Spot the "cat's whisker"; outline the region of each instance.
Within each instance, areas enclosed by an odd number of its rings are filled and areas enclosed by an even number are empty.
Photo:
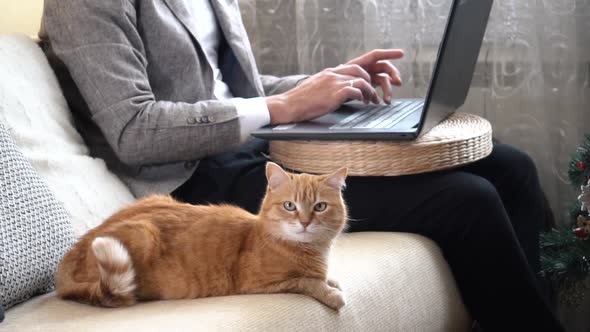
[[[349,217],[346,219],[350,222],[360,222],[364,220],[362,219],[358,219],[350,217]]]

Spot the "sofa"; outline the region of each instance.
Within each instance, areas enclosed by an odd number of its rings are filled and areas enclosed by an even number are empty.
[[[287,331],[470,331],[473,323],[463,304],[451,272],[438,247],[430,240],[412,233],[366,233],[343,234],[339,237],[331,254],[330,273],[340,282],[347,301],[346,307],[337,312],[306,296],[295,294],[269,294],[232,296],[187,300],[145,302],[131,307],[112,309],[93,307],[58,298],[52,288],[51,278],[55,264],[42,271],[49,276],[46,286],[6,309],[4,321],[0,323],[0,332],[41,331],[45,332],[58,331]],[[91,157],[75,127],[71,114],[55,76],[38,44],[26,35],[0,34],[0,122],[14,143],[13,149],[21,156],[55,202],[55,208],[64,210],[68,217],[64,225],[70,229],[72,241],[101,222],[112,213],[135,199],[123,183],[110,172],[102,160]],[[30,205],[23,208],[27,211],[34,210],[35,198],[26,192],[21,196],[3,192],[4,196],[17,201],[25,196]],[[12,267],[20,272],[32,266],[40,267],[43,256],[31,255],[25,265]],[[5,211],[9,214],[0,217],[3,225],[18,223],[20,219]],[[10,292],[16,285],[7,284],[0,266],[0,283],[5,292]],[[10,228],[0,238],[0,246],[8,246],[11,240]],[[28,241],[20,254],[27,257],[26,250],[43,250]],[[7,251],[0,247],[0,264]],[[14,225],[21,232],[26,232],[21,225]],[[44,206],[37,214],[42,214],[48,209]],[[38,222],[53,223],[45,218]],[[21,181],[17,171],[15,181]],[[30,227],[37,227],[39,223],[32,223]],[[41,242],[45,236],[36,236]]]

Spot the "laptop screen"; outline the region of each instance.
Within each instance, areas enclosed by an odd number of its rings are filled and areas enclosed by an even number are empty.
[[[429,130],[451,114],[465,102],[469,90],[485,32],[493,0],[453,0],[443,39],[439,47],[437,60],[434,68],[426,103],[426,112],[421,116],[426,117],[420,130],[421,135]]]

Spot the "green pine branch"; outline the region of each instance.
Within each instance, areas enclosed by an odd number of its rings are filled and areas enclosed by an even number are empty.
[[[587,281],[590,275],[590,239],[579,239],[573,231],[577,227],[576,220],[579,215],[588,216],[588,212],[581,211],[581,203],[576,200],[572,205],[570,211],[570,223],[559,228],[542,234],[540,238],[541,260],[541,275],[551,281],[558,292],[560,301],[569,305],[579,305],[582,301],[588,285]],[[575,189],[579,191],[581,186],[586,184],[590,178],[590,134],[587,134],[578,148],[571,157],[568,170],[568,176]]]
[[[558,230],[554,230],[541,235],[541,266],[544,274],[554,280],[558,280],[564,277],[570,277],[576,279],[585,279],[590,273],[590,240],[584,240],[580,239],[569,229],[564,229]]]
[[[577,305],[583,299],[579,293],[580,289],[584,288],[585,282],[590,274],[590,239],[586,240],[580,239],[574,234],[573,230],[566,227],[562,227],[542,234],[540,239],[541,255],[541,274],[552,282],[559,291],[562,303],[573,305]]]
[[[590,176],[590,134],[586,134],[581,144],[571,157],[568,170],[568,176],[570,180],[572,185],[578,190],[582,184],[586,184]],[[577,165],[581,162],[587,166],[583,169],[579,169],[581,168]]]

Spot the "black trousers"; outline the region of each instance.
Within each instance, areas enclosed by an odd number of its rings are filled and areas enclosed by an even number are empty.
[[[526,154],[507,145],[496,144],[489,157],[469,165],[452,170],[400,177],[348,177],[344,195],[349,209],[351,220],[348,231],[388,231],[416,233],[434,240],[441,249],[454,275],[465,305],[484,331],[563,331],[562,327],[538,287],[535,276],[539,269],[539,233],[548,209],[542,193],[534,163]],[[266,188],[265,169],[267,143],[256,139],[237,153],[227,153],[203,160],[192,178],[172,194],[178,199],[195,204],[224,202],[235,204],[256,213]]]

